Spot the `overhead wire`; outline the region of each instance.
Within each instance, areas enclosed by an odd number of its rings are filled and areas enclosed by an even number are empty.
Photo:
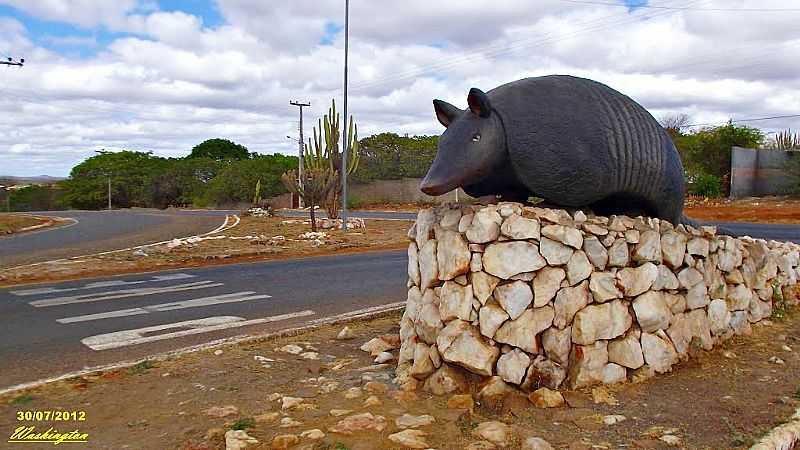
[[[389,76],[354,84],[350,89],[354,91],[359,91],[393,82],[416,77],[436,71],[452,68],[480,59],[495,57],[518,50],[556,43],[591,32],[638,21],[644,18],[651,18],[675,13],[671,11],[661,11],[663,12],[644,13],[636,15],[629,13],[616,14],[590,20],[579,24],[580,26],[597,24],[595,26],[579,29],[567,34],[536,36],[489,45],[459,57],[446,59],[440,62],[412,69]],[[684,4],[694,4],[701,0],[692,0]],[[606,23],[606,19],[618,18],[621,19]]]
[[[675,7],[659,5],[652,5],[647,3],[637,4],[614,3],[590,0],[558,0],[562,2],[577,4],[596,5],[612,7],[621,7],[628,8],[632,10],[643,8],[644,9],[656,9],[669,10],[692,11],[727,12],[800,12],[800,8],[725,8],[717,7],[707,8],[683,7]]]
[[[731,118],[730,122],[734,123],[749,122],[764,121],[781,119],[792,118],[800,118],[800,114],[788,114],[786,115],[780,115],[763,117],[753,118],[739,119],[735,119]],[[723,122],[714,122],[704,123],[688,124],[683,127],[695,127],[708,126],[721,125],[729,122],[727,121]]]

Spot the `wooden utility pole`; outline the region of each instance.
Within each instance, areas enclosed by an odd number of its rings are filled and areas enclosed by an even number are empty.
[[[290,105],[298,106],[300,115],[299,124],[299,142],[298,140],[299,148],[298,152],[299,158],[298,170],[299,182],[299,186],[302,191],[303,184],[304,164],[304,147],[303,124],[303,107],[310,107],[310,102],[305,103],[297,101],[290,101]],[[303,202],[302,197],[298,196],[298,203],[299,207],[303,208]]]

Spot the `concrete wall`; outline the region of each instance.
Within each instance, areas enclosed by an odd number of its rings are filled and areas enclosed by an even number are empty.
[[[400,326],[401,347],[398,362],[398,380],[439,394],[468,389],[468,379],[477,382],[479,398],[513,385],[525,390],[572,388],[640,379],[673,370],[673,365],[688,358],[694,341],[708,351],[737,334],[750,334],[752,324],[771,317],[775,300],[774,289],[782,289],[786,305],[797,302],[794,288],[800,275],[800,244],[718,236],[714,227],[675,227],[656,218],[587,217],[581,212],[571,215],[563,210],[528,207],[513,202],[481,207],[452,205],[421,210],[409,234],[408,265],[408,301]]]
[[[354,183],[349,186],[349,197],[361,204],[392,203],[426,203],[433,204],[458,201],[464,201],[471,198],[459,189],[458,198],[455,191],[436,197],[429,196],[423,193],[419,190],[420,178],[404,178],[395,180],[378,180],[370,183],[362,184],[358,184]]]
[[[731,197],[737,198],[753,196],[780,195],[789,193],[793,179],[785,172],[785,167],[788,161],[793,158],[800,158],[800,151],[762,150],[733,147],[731,165]]]

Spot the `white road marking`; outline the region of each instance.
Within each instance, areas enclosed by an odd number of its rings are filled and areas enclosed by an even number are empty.
[[[58,319],[56,321],[64,324],[97,320],[121,317],[190,308],[255,300],[270,298],[272,296],[263,294],[257,295],[250,295],[256,293],[253,291],[245,291],[240,292],[174,302],[152,305],[136,308],[125,309]]]
[[[303,317],[315,314],[311,309],[298,312],[249,320],[236,316],[219,316],[128,330],[120,331],[92,336],[82,339],[81,343],[96,351],[105,350],[141,344],[227,329],[286,320],[299,317]],[[148,336],[148,334],[169,330],[178,329],[179,331],[170,332]]]
[[[152,277],[148,280],[127,281],[121,280],[114,280],[90,283],[83,286],[71,288],[56,288],[52,287],[21,290],[9,291],[9,293],[19,296],[27,296],[67,292],[90,289],[112,287],[135,285],[149,283],[179,280],[197,277],[193,275],[181,273],[176,274],[162,275]]]
[[[38,300],[28,303],[35,307],[46,307],[79,303],[84,303],[123,298],[129,297],[153,295],[165,293],[202,289],[225,285],[222,283],[217,283],[208,280],[196,282],[162,287],[153,287],[121,290],[71,296],[67,296]]]

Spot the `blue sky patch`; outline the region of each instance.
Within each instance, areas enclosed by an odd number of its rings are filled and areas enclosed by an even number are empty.
[[[23,24],[27,28],[28,36],[36,45],[71,57],[87,59],[95,56],[116,39],[131,35],[127,33],[113,32],[102,26],[91,27],[87,28],[63,22],[45,20],[28,15],[9,6],[0,5],[0,17],[11,17]],[[222,25],[224,21],[213,0],[158,0],[158,8],[163,11],[180,11],[200,17],[204,27],[211,28]],[[8,49],[0,48],[0,57],[6,57],[5,52],[14,53],[14,49]],[[17,59],[25,55],[9,54]],[[146,12],[137,10],[133,14],[140,14]]]
[[[623,3],[627,6],[631,12],[639,7],[645,6],[648,4],[648,0],[623,0]]]
[[[333,22],[329,22],[325,24],[324,34],[319,41],[320,45],[332,45],[335,40],[337,35],[343,30],[344,26]]]

